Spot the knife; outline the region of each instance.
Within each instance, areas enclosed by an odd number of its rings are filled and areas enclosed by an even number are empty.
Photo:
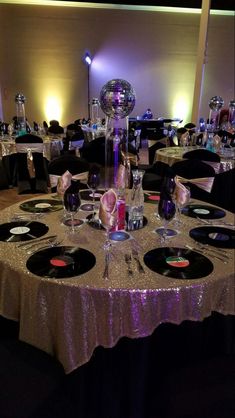
[[[58,236],[56,235],[50,235],[52,236],[47,236],[42,238],[36,239],[33,240],[33,241],[21,243],[17,245],[18,249],[20,247],[25,247],[30,246],[35,243],[37,243],[44,240],[56,238]]]

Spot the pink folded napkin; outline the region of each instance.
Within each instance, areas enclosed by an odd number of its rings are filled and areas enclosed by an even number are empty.
[[[63,196],[66,190],[71,184],[72,175],[68,170],[60,177],[59,177],[57,185],[57,191],[58,195]]]
[[[100,200],[99,217],[100,220],[102,224],[105,228],[113,227],[115,225],[117,217],[117,210],[116,206],[117,202],[117,196],[114,190],[113,189],[109,189],[108,191],[103,194]]]

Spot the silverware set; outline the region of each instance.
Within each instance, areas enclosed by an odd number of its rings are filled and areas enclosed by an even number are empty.
[[[227,222],[220,219],[216,220],[215,218],[215,220],[211,220],[198,217],[195,218],[201,223],[206,225],[217,226],[221,226],[219,225],[224,226],[222,225],[227,226],[228,226],[232,228],[235,228],[235,225],[232,223]]]
[[[11,221],[21,221],[28,220],[32,221],[35,220],[35,221],[44,217],[45,215],[44,213],[40,212],[38,213],[25,214],[23,213],[16,213],[12,216]]]
[[[127,272],[129,276],[131,276],[133,275],[132,264],[132,257],[135,262],[139,273],[145,273],[145,271],[141,263],[139,257],[138,252],[137,250],[132,248],[132,252],[130,253],[125,254],[125,262],[127,265]]]
[[[27,251],[28,254],[31,254],[35,249],[40,250],[48,248],[53,247],[60,245],[63,241],[63,239],[59,240],[57,239],[57,235],[50,235],[52,236],[43,237],[28,243],[26,242],[18,244],[17,247]]]
[[[203,254],[203,255],[207,254],[209,257],[214,258],[224,263],[225,264],[227,264],[230,258],[227,254],[219,249],[219,250],[202,245],[198,245],[198,243],[197,242],[198,247],[194,247],[190,245],[186,244],[185,247],[186,248],[190,250],[198,252]]]

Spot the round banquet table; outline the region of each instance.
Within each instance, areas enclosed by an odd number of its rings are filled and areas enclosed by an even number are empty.
[[[60,152],[63,148],[63,136],[65,135],[53,135],[49,136],[42,136],[43,142],[43,154],[45,158],[49,161],[54,158],[60,156]],[[16,153],[16,146],[14,138],[6,136],[4,138],[0,140],[0,158],[9,156]]]
[[[155,154],[155,157],[154,162],[160,161],[165,163],[171,166],[175,163],[182,160],[183,158],[183,154],[189,151],[193,151],[198,147],[192,146],[188,146],[186,147],[170,147],[158,149]],[[206,161],[206,163],[210,165],[214,168],[216,173],[219,173],[230,170],[234,167],[234,159],[230,158],[225,158],[225,156],[221,154],[221,161],[217,163],[218,162],[214,162]]]
[[[92,228],[86,221],[80,226],[72,239],[67,232],[68,228],[61,222],[63,211],[45,212],[45,216],[38,220],[49,227],[48,235],[57,234],[63,241],[62,245],[77,246],[91,251],[96,256],[96,264],[90,271],[79,276],[64,279],[44,278],[29,272],[26,267],[26,261],[30,256],[23,247],[18,247],[17,243],[0,241],[0,314],[6,318],[19,321],[19,338],[57,357],[64,367],[66,373],[70,373],[80,366],[88,362],[97,346],[114,347],[121,337],[128,337],[132,339],[149,336],[162,323],[180,324],[184,320],[201,321],[214,311],[226,315],[235,313],[234,250],[228,248],[227,253],[231,257],[226,265],[219,260],[206,255],[213,262],[214,268],[211,274],[199,279],[175,279],[158,274],[149,269],[143,262],[143,255],[148,251],[160,246],[158,236],[154,231],[159,224],[154,215],[155,204],[146,202],[144,212],[148,222],[145,227],[131,233],[131,239],[113,244],[109,281],[102,278],[104,267],[104,256],[103,245],[105,238],[105,232]],[[169,240],[169,247],[183,247],[186,242],[195,248],[193,241],[189,236],[189,230],[199,224],[197,219],[182,215],[184,221],[180,233]],[[133,276],[128,276],[124,253],[130,252],[133,243],[137,244],[141,262],[144,266],[145,274],[138,272],[136,262],[132,261]],[[0,224],[10,221],[16,212],[21,213],[30,219],[30,214],[20,209],[18,203],[0,211]],[[79,209],[78,218],[86,219],[88,212]],[[224,221],[233,222],[234,216],[227,212]]]

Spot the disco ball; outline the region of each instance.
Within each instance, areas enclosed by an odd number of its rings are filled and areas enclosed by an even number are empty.
[[[25,103],[25,101],[26,99],[24,95],[20,93],[17,93],[15,97],[15,102],[18,103]]]
[[[219,96],[215,96],[210,99],[209,104],[210,109],[214,111],[218,111],[222,108],[224,104],[224,100]]]
[[[114,119],[121,119],[129,115],[132,111],[134,109],[136,97],[135,93],[130,83],[124,80],[120,79],[114,79],[107,82],[102,88],[100,94],[100,106],[103,112],[108,116]]]
[[[235,111],[235,99],[234,99],[230,101],[229,104],[229,109],[233,111],[234,109]]]

